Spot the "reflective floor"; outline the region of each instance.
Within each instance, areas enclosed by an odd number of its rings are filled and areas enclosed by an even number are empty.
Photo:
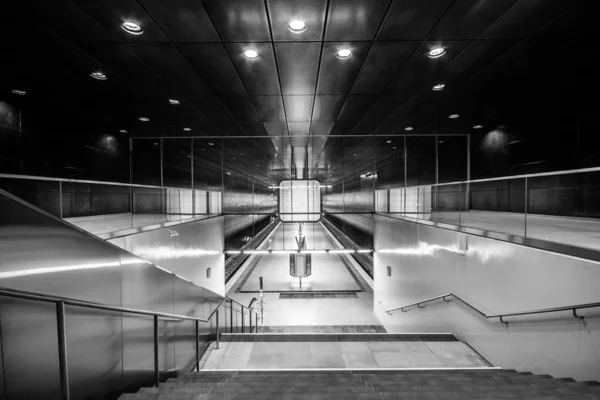
[[[264,301],[264,316],[263,325],[272,326],[302,326],[381,325],[373,311],[373,294],[368,284],[364,281],[346,255],[330,254],[313,254],[311,278],[303,278],[302,290],[299,286],[299,279],[289,275],[289,254],[271,254],[261,255],[255,267],[250,267],[227,294],[243,304],[248,304],[253,297],[259,297],[259,277],[263,277]],[[307,248],[336,248],[329,238],[321,224],[317,223],[306,226],[312,234],[307,239]],[[270,246],[274,243],[290,246],[295,242],[293,233],[297,224],[282,224],[273,237]],[[307,292],[347,291],[351,296],[345,297],[332,296],[323,298],[279,298],[292,292],[300,291]]]
[[[204,219],[213,215],[209,214],[195,215],[194,216],[187,214],[183,215],[177,214],[135,214],[126,213],[122,214],[112,214],[86,217],[68,218],[64,220],[95,235],[104,235],[117,232],[126,231],[131,229],[151,227],[160,227],[178,223]]]
[[[295,341],[293,337],[287,337],[282,341],[228,341],[225,334],[218,350],[212,345],[200,364],[202,369],[252,369],[313,368],[445,368],[468,367],[485,367],[489,365],[464,343],[456,341],[405,341],[401,340],[387,341],[364,339],[353,341],[316,340],[308,341]]]
[[[459,225],[482,230],[529,237],[537,239],[600,250],[600,219],[592,219],[564,217],[528,214],[525,219],[525,214],[478,211],[471,211],[467,212],[433,212],[428,220],[455,225]]]

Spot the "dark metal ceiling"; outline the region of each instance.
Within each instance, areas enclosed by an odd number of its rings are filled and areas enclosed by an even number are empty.
[[[475,124],[491,125],[505,122],[526,97],[535,116],[560,109],[565,114],[571,112],[563,100],[558,107],[555,99],[571,94],[591,72],[584,62],[585,53],[581,51],[586,35],[586,0],[140,0],[21,0],[3,14],[0,62],[1,90],[25,88],[35,124],[46,124],[67,137],[82,130],[108,133],[125,129],[133,137],[235,136],[253,139],[232,139],[223,151],[211,147],[214,157],[221,156],[238,169],[256,168],[263,179],[273,178],[274,164],[287,171],[293,163],[300,170],[308,166],[310,175],[334,174],[339,178],[346,172],[337,163],[360,169],[394,153],[374,135],[402,135],[406,126],[413,126],[412,134],[466,134]],[[123,21],[134,21],[143,28],[143,35],[131,35],[120,28]],[[287,24],[294,19],[305,20],[307,27],[303,33],[291,33]],[[447,53],[439,58],[429,58],[427,52],[441,45]],[[107,74],[107,81],[94,80],[88,75],[96,70]],[[345,60],[336,57],[337,50],[350,49],[353,55]],[[257,50],[259,57],[252,61],[242,54],[249,49]],[[444,91],[431,90],[438,82],[446,84]],[[460,119],[448,120],[450,113],[460,113]],[[179,99],[180,105],[170,105],[168,99]],[[150,122],[139,122],[141,115],[149,118]]]

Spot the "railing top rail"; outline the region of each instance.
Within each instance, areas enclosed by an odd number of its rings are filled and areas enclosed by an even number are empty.
[[[443,295],[438,296],[404,306],[388,310],[386,309],[381,301],[379,302],[382,306],[387,314],[391,315],[391,313],[399,310],[405,312],[405,310],[411,307],[418,306],[437,300],[443,299],[445,302],[447,297],[453,297],[475,311],[481,316],[487,319],[499,318],[501,322],[507,323],[501,319],[507,317],[540,314],[564,311],[572,311],[574,317],[583,319],[583,317],[577,314],[575,310],[600,307],[600,302],[579,304],[567,306],[531,310],[519,312],[507,313],[488,315],[453,293],[448,293]]]
[[[481,179],[473,180],[457,181],[444,183],[440,183],[428,185],[424,185],[408,186],[409,187],[421,187],[425,186],[430,187],[455,185],[497,181],[530,178],[549,176],[553,176],[573,174],[581,173],[594,172],[600,172],[600,167],[590,167],[592,168],[587,168],[568,170],[548,172],[529,174],[516,175],[499,177]],[[396,188],[387,189],[387,190],[398,189],[404,189],[404,187],[400,187]]]
[[[208,319],[210,320],[216,312],[226,301],[230,301],[235,303],[241,306],[242,307],[242,311],[243,313],[244,309],[248,309],[249,312],[254,312],[252,313],[259,314],[248,307],[247,307],[242,304],[234,299],[231,298],[227,296],[225,296],[219,303],[217,306],[209,316]]]
[[[50,177],[47,177],[26,175],[10,174],[0,173],[0,178],[31,180],[45,181],[58,182],[79,183],[86,184],[94,184],[112,186],[134,187],[145,188],[166,189],[189,190],[195,190],[190,188],[181,188],[164,186],[137,184],[117,182],[103,181],[86,180]]]
[[[60,297],[31,292],[17,290],[8,288],[0,287],[0,295],[12,297],[47,302],[58,303],[62,302],[66,305],[110,311],[121,312],[141,315],[156,316],[170,319],[183,320],[190,320],[204,322],[209,322],[208,319],[154,311],[145,310],[123,307],[113,306]]]

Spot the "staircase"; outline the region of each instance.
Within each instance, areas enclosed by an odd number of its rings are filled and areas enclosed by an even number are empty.
[[[205,371],[185,374],[175,379],[170,379],[158,388],[143,388],[137,394],[123,394],[119,400],[202,400],[206,399],[225,400],[297,400],[342,400],[393,400],[429,400],[490,399],[585,400],[600,399],[600,384],[596,382],[576,382],[571,379],[555,379],[548,375],[539,375],[511,370],[489,369],[470,370],[345,370],[327,371],[323,370],[305,371]]]

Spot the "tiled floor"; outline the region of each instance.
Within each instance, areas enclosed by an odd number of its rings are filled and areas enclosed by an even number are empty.
[[[318,368],[445,368],[468,367],[488,367],[487,363],[464,343],[456,341],[414,340],[397,340],[383,341],[375,339],[368,339],[345,340],[343,334],[338,341],[312,337],[311,341],[294,341],[294,337],[288,338],[284,336],[281,341],[225,341],[221,342],[219,350],[213,346],[201,364],[201,369],[269,369]]]
[[[437,212],[431,213],[429,220],[454,225],[460,225],[477,229],[520,236],[525,236],[525,220],[527,224],[527,237],[554,242],[595,249],[600,249],[600,219],[573,218],[530,214],[525,218],[525,214],[478,211],[460,212]]]

